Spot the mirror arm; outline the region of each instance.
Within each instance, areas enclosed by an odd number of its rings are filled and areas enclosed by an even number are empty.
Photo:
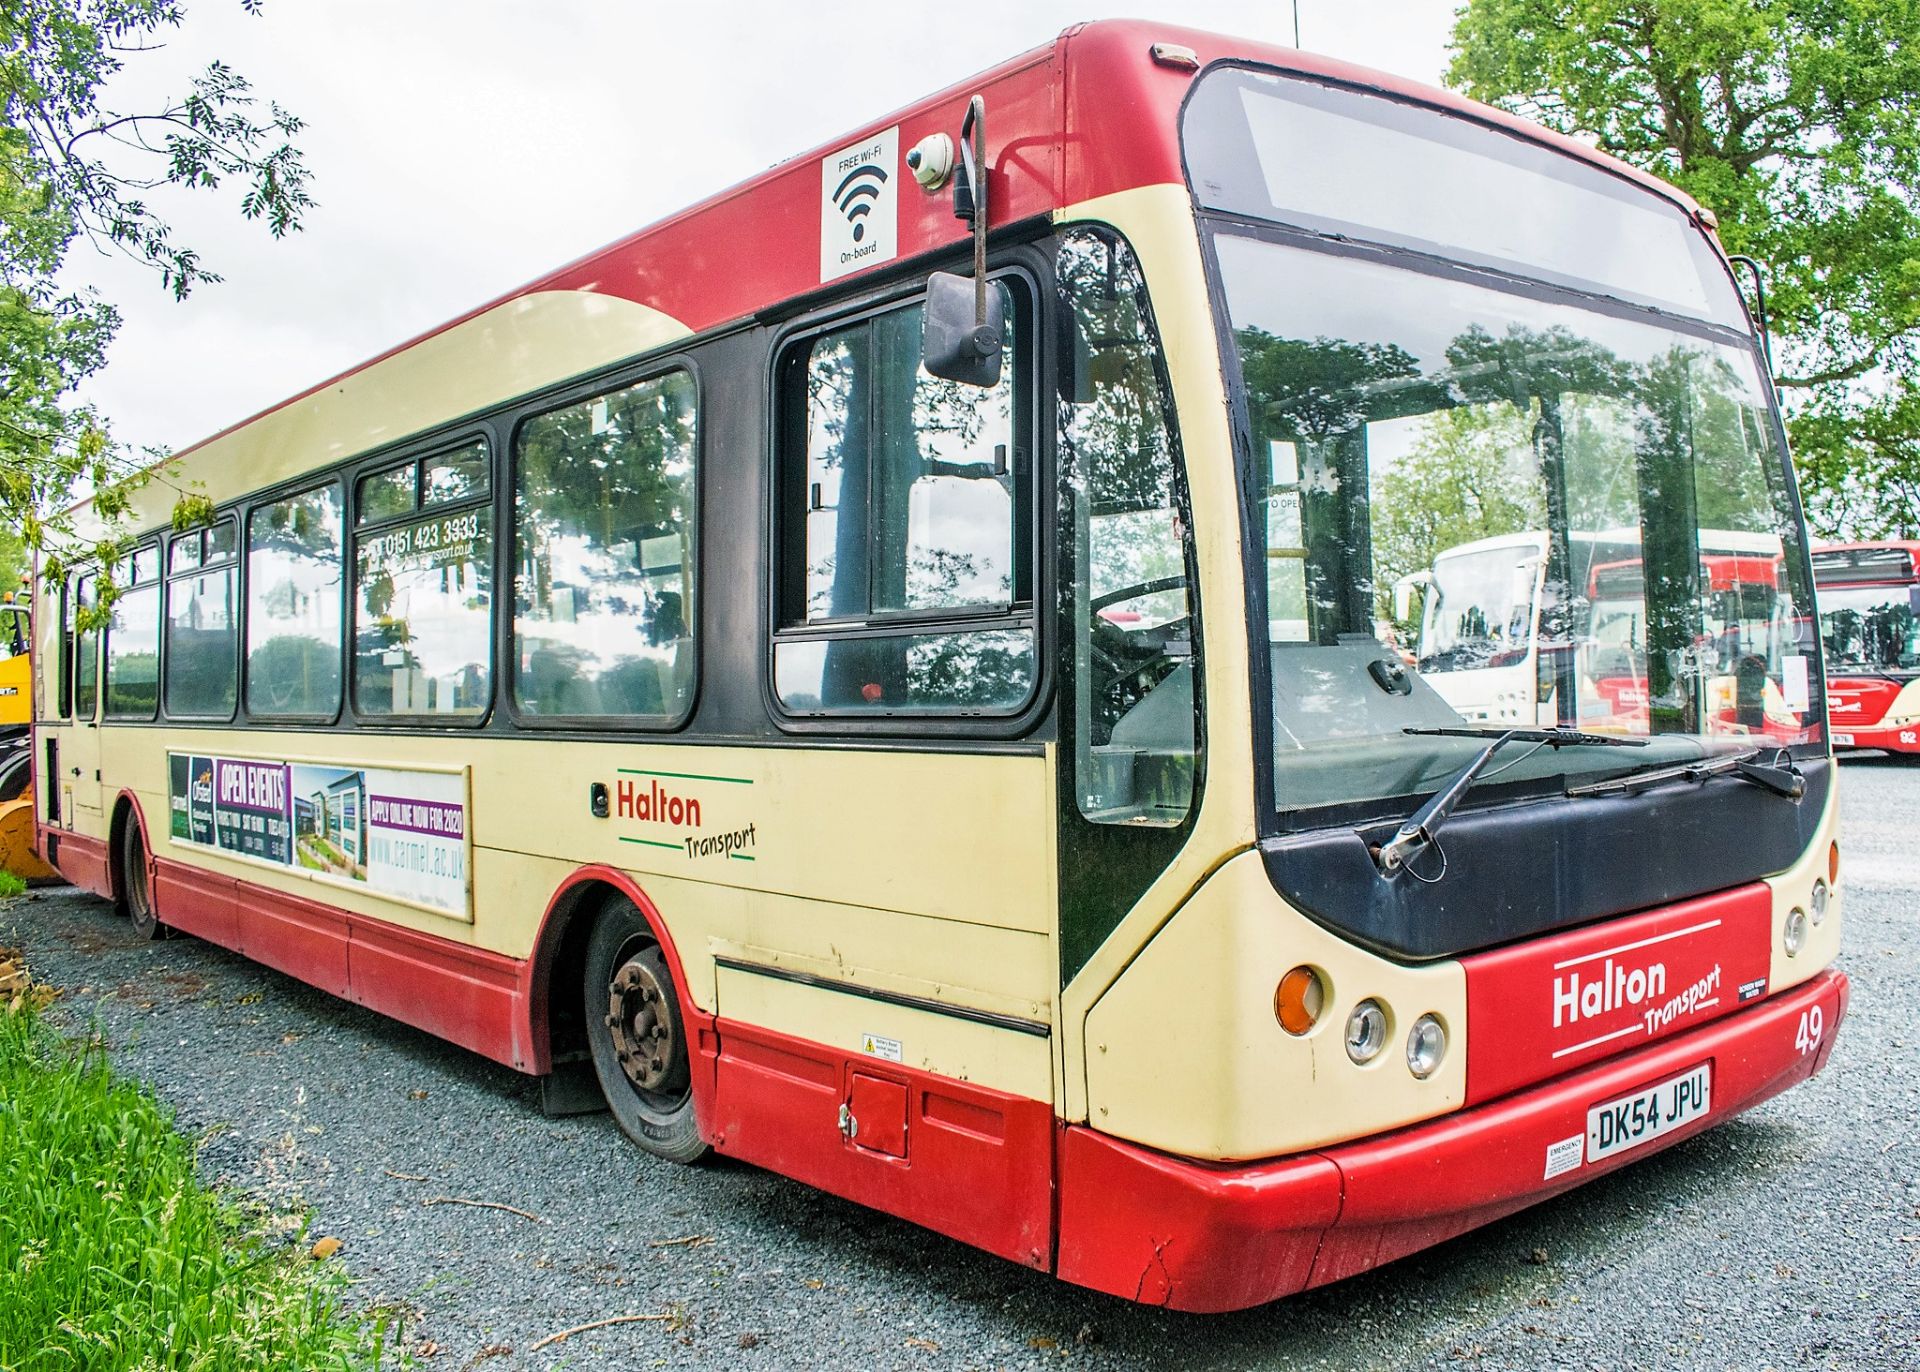
[[[1774,371],[1774,364],[1771,346],[1764,268],[1755,258],[1744,254],[1732,254],[1728,256],[1728,262],[1744,267],[1753,279],[1757,320],[1760,332],[1760,339],[1769,374],[1770,382]]]
[[[988,215],[984,123],[984,98],[977,94],[971,97],[960,130],[960,139],[966,195],[963,205],[960,186],[955,187],[955,215],[971,223],[973,233],[976,329],[987,325],[986,235]]]

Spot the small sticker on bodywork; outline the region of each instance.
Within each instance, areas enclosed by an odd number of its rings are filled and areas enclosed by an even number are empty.
[[[1578,1169],[1584,1161],[1585,1135],[1576,1135],[1549,1145],[1545,1157],[1544,1179],[1549,1180],[1568,1172]]]
[[[1767,982],[1765,978],[1759,978],[1742,983],[1738,988],[1738,1003],[1744,1003],[1762,996],[1766,992]]]
[[[869,266],[890,261],[897,255],[898,149],[899,127],[895,125],[851,146],[829,154],[821,160],[820,279],[824,283]]]
[[[903,1061],[903,1046],[901,1041],[877,1035],[865,1034],[861,1042],[861,1051],[866,1055],[897,1063]]]

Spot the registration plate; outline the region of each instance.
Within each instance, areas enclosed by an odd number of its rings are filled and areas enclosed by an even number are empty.
[[[1590,1108],[1587,1117],[1586,1158],[1590,1162],[1646,1144],[1709,1112],[1711,1103],[1710,1064],[1703,1064],[1688,1073]]]
[[[1854,735],[1850,733],[1834,733],[1832,736],[1833,743],[1837,746],[1852,746],[1854,743]]]

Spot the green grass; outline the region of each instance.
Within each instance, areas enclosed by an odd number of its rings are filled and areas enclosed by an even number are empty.
[[[8,899],[23,894],[27,889],[27,883],[21,878],[10,872],[0,871],[0,899]]]
[[[193,1144],[174,1130],[171,1116],[140,1088],[113,1075],[98,1048],[68,1046],[41,1021],[30,998],[10,1014],[0,999],[0,1368],[7,1372],[115,1372],[119,1369],[343,1369],[376,1366],[382,1361],[385,1323],[343,1310],[344,1273],[269,1235],[271,1216],[248,1210],[198,1184]]]

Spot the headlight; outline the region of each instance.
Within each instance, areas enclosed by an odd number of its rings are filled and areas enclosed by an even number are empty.
[[[1388,1022],[1385,1008],[1377,1000],[1367,999],[1356,1006],[1347,1021],[1345,1042],[1348,1054],[1354,1063],[1364,1065],[1377,1057],[1387,1040]]]
[[[1824,920],[1830,901],[1830,891],[1826,882],[1817,879],[1813,885],[1810,897],[1809,907],[1813,924],[1817,926]]]
[[[1808,929],[1808,920],[1805,911],[1796,906],[1790,912],[1786,919],[1783,931],[1783,947],[1789,958],[1797,955],[1805,945]]]
[[[1443,1023],[1433,1014],[1424,1014],[1414,1024],[1408,1036],[1406,1050],[1408,1068],[1416,1079],[1426,1080],[1438,1068],[1446,1052],[1447,1036]]]

